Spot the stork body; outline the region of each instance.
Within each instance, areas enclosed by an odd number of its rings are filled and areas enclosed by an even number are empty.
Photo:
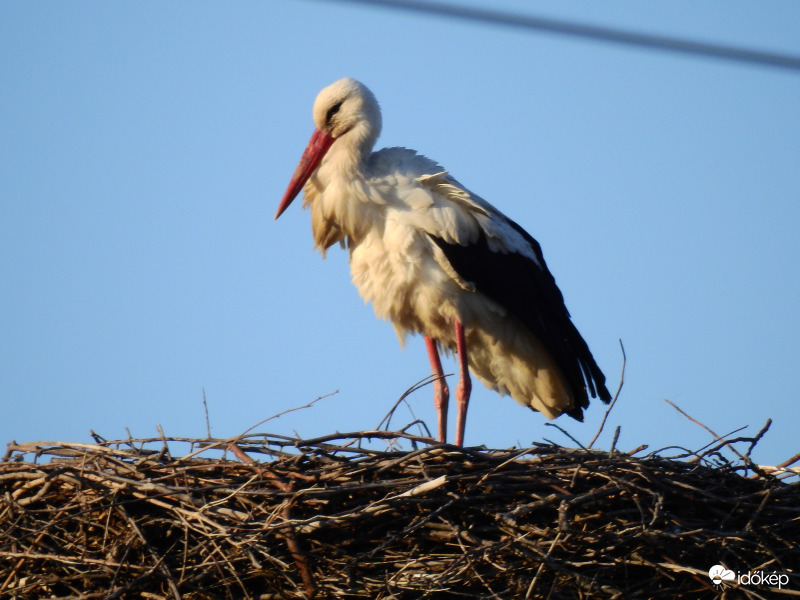
[[[371,302],[377,316],[391,321],[402,344],[408,333],[422,333],[436,380],[434,398],[439,418],[438,437],[445,442],[448,393],[437,347],[457,354],[461,370],[456,396],[458,404],[456,443],[461,446],[471,386],[469,371],[488,387],[554,419],[564,412],[580,421],[591,396],[611,400],[602,374],[580,334],[572,323],[561,294],[546,265],[539,244],[519,226],[481,198],[467,190],[435,162],[403,147],[371,151],[381,129],[379,105],[370,91],[360,83],[346,77],[321,91],[312,111],[316,129],[278,209],[276,219],[304,187],[305,205],[311,209],[314,242],[323,254],[337,242],[349,250],[352,279],[364,301]]]

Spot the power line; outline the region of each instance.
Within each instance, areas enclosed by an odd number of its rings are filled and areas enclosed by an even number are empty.
[[[800,71],[800,57],[785,54],[761,51],[664,36],[638,33],[619,29],[582,24],[560,20],[457,6],[434,2],[425,2],[417,0],[338,0],[340,1],[455,18],[482,23],[488,23],[589,39],[644,48],[675,52],[693,55]]]

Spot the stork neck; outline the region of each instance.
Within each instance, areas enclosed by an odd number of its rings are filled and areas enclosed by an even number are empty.
[[[334,162],[340,171],[355,173],[363,171],[363,165],[367,160],[377,139],[380,129],[367,120],[363,120],[336,140],[330,149],[326,158]]]
[[[311,205],[315,245],[323,250],[337,242],[357,243],[376,216],[370,201],[372,196],[366,183],[366,161],[359,152],[354,152],[352,147],[344,144],[338,148],[335,143],[312,179],[306,191],[306,203]]]
[[[351,179],[360,175],[363,170],[364,158],[361,152],[357,149],[344,144],[334,143],[331,149],[323,160],[322,167],[330,179],[335,179],[340,178]]]

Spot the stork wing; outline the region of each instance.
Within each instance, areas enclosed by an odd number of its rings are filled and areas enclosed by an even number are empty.
[[[582,421],[582,409],[589,405],[588,393],[607,403],[611,397],[605,385],[605,377],[597,365],[586,343],[571,320],[562,295],[545,262],[539,243],[520,226],[482,199],[472,194],[444,172],[417,179],[437,197],[435,203],[449,208],[463,223],[427,232],[430,238],[443,253],[452,269],[467,286],[485,295],[514,315],[544,344],[565,376],[575,401],[575,407],[566,414]]]

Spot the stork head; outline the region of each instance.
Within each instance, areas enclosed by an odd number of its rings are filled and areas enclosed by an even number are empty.
[[[313,109],[313,118],[316,128],[303,154],[275,215],[275,220],[286,210],[329,152],[339,154],[356,161],[363,161],[371,150],[380,132],[381,126],[381,115],[377,100],[368,88],[352,78],[343,78],[323,89],[316,98]]]

